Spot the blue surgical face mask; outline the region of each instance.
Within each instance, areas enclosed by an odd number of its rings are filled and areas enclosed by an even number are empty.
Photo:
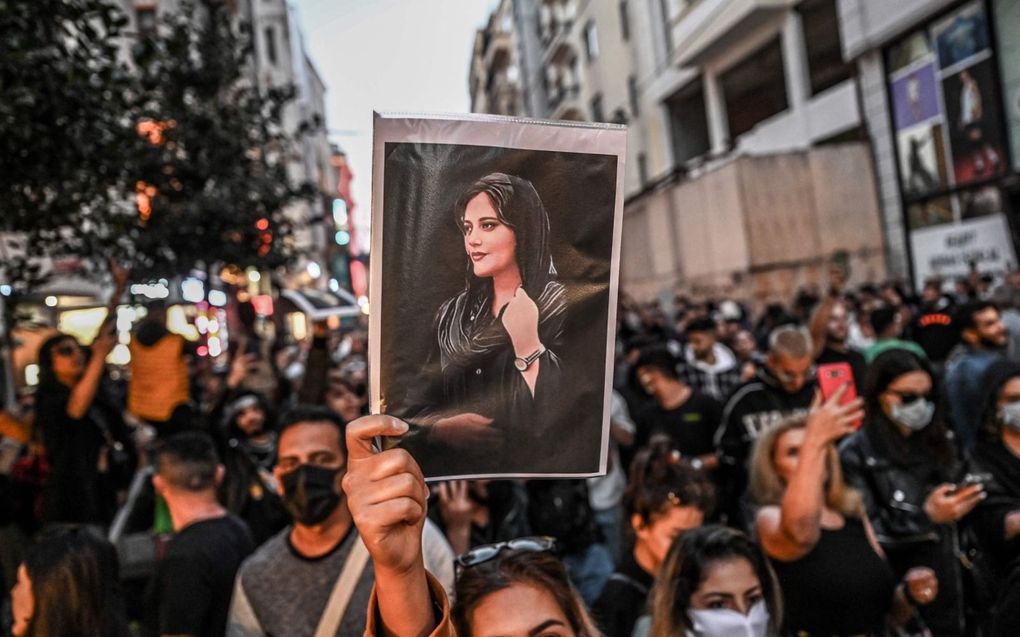
[[[931,422],[935,411],[935,407],[934,403],[926,399],[917,399],[908,404],[899,403],[892,405],[890,412],[890,416],[892,420],[914,431],[920,431],[926,428]]]
[[[1008,402],[1000,409],[999,416],[1004,426],[1008,427],[1015,432],[1020,432],[1020,401]]]
[[[746,616],[736,611],[728,609],[692,609],[687,612],[692,628],[687,631],[687,637],[766,637],[768,629],[770,616],[764,601],[762,599],[753,605]]]

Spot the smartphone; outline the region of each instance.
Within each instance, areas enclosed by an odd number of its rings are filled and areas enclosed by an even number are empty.
[[[851,366],[847,363],[831,363],[818,366],[818,376],[819,386],[824,400],[829,400],[842,386],[848,386],[840,401],[841,406],[853,401],[858,397]],[[861,427],[862,421],[858,420],[854,424],[855,429]]]
[[[990,473],[967,473],[961,480],[957,482],[955,488],[949,493],[953,494],[961,490],[976,484],[986,485],[988,483],[992,481],[993,477]]]

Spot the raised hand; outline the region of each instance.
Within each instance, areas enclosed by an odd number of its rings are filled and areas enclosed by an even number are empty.
[[[823,446],[836,441],[855,430],[855,426],[863,417],[863,401],[858,398],[844,405],[840,405],[840,401],[849,387],[845,385],[837,390],[829,399],[823,402],[820,392],[816,394],[807,420],[806,431],[806,441],[811,441]]]
[[[541,345],[538,332],[539,312],[536,304],[522,287],[519,287],[514,296],[501,310],[500,317],[503,325],[510,337],[517,356],[523,358],[538,350]]]

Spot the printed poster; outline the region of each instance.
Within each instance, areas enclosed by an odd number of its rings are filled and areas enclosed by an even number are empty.
[[[481,116],[414,116],[376,115],[374,132],[370,358],[373,412],[391,414],[411,424],[411,431],[397,443],[415,457],[429,480],[462,477],[593,476],[606,471],[622,212],[626,128],[621,126]]]

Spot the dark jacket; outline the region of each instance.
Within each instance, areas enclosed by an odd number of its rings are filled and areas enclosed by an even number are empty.
[[[879,543],[886,547],[923,541],[938,541],[940,537],[938,526],[932,522],[924,510],[924,504],[931,491],[941,483],[948,482],[958,473],[952,454],[939,458],[917,433],[906,439],[895,430],[895,426],[882,415],[867,421],[861,429],[844,440],[838,447],[845,481],[860,492]],[[947,437],[944,442],[951,450],[951,440]]]
[[[988,562],[996,569],[998,577],[1005,577],[1007,565],[1020,558],[1020,536],[1007,541],[1004,531],[1006,515],[1020,510],[1020,458],[1015,455],[1000,442],[979,442],[967,464],[968,473],[991,473],[992,480],[984,485],[986,496],[967,517],[966,521],[976,533],[982,548],[987,552]]]

